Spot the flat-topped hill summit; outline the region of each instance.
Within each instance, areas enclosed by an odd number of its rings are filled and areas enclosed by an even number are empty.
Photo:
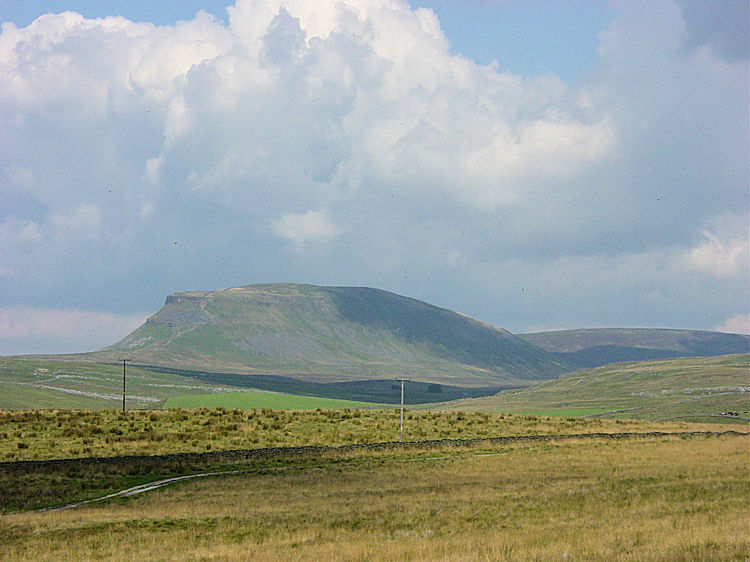
[[[382,290],[359,287],[326,287],[292,284],[263,284],[206,292],[184,292],[167,296],[165,306],[119,343],[89,355],[92,360],[115,360],[126,355],[136,364],[175,368],[253,374],[276,374],[318,381],[362,380],[405,377],[428,382],[482,387],[523,384],[555,377],[571,369],[565,362],[508,332],[452,311]]]

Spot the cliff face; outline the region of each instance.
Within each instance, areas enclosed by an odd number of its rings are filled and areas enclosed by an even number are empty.
[[[214,322],[214,318],[205,310],[205,305],[209,303],[213,300],[209,293],[197,294],[193,293],[189,294],[181,294],[170,295],[166,298],[164,307],[154,315],[147,319],[147,323],[155,325],[166,325],[171,327]]]
[[[208,292],[178,293],[167,297],[164,307],[133,333],[104,352],[127,351],[134,361],[173,368],[290,375],[320,380],[360,380],[405,376],[420,380],[467,386],[518,384],[555,377],[569,369],[565,364],[548,353],[502,330],[445,309],[378,289],[282,284],[265,284]]]
[[[202,301],[208,293],[199,294],[177,293],[179,294],[170,295],[166,297],[165,303],[165,307],[172,305],[178,305],[188,303],[196,303]]]

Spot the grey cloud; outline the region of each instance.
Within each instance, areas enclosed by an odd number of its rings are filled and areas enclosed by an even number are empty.
[[[683,12],[686,25],[686,35],[685,42],[688,47],[694,48],[709,44],[714,51],[730,60],[747,60],[750,55],[750,4],[745,0],[714,0],[710,2],[698,0],[678,0]]]

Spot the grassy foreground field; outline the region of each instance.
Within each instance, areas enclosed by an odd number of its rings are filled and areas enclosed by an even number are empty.
[[[661,560],[746,560],[750,547],[747,534],[749,515],[748,436],[680,438],[676,437],[522,443],[450,449],[374,451],[330,454],[251,462],[230,467],[241,473],[188,481],[139,496],[55,512],[20,512],[0,517],[2,556],[12,560],[109,559],[210,560]]]
[[[110,410],[77,411],[51,410],[0,411],[0,461],[179,453],[280,446],[317,445],[337,445],[398,440],[399,410],[322,410],[306,411],[218,409],[188,410],[148,410],[121,412]],[[655,423],[646,421],[610,420],[456,412],[406,411],[403,438],[408,441],[433,439],[487,437],[517,435],[564,434],[664,431],[721,430],[723,426],[680,423]]]

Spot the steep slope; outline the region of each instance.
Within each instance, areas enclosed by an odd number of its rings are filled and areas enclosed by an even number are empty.
[[[449,409],[516,413],[545,412],[568,416],[572,412],[592,414],[613,418],[668,419],[691,419],[695,421],[711,421],[728,422],[750,416],[750,354],[611,364],[601,367],[572,373],[522,389],[504,391],[492,396],[462,400],[451,403]]]
[[[566,362],[582,367],[596,367],[615,362],[632,361],[739,354],[750,352],[750,337],[745,335],[703,331],[663,329],[583,329],[521,334],[520,338],[549,352]]]
[[[184,369],[201,369],[221,372],[279,374],[320,381],[362,380],[403,376],[417,380],[465,386],[496,386],[522,384],[557,376],[571,369],[547,353],[505,331],[442,308],[378,289],[282,284],[264,284],[207,292],[188,292],[167,296],[165,306],[134,332],[113,346],[87,356],[91,360],[115,360],[126,354],[134,363]]]

